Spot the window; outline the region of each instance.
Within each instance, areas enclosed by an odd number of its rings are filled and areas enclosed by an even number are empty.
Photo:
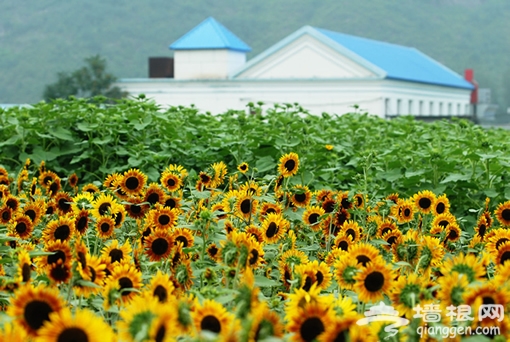
[[[414,112],[413,109],[413,102],[414,101],[410,100],[408,102],[408,113],[406,114],[412,114]]]
[[[387,98],[385,100],[385,115],[390,115],[390,100],[391,99]]]
[[[453,114],[452,111],[452,103],[448,103],[448,115],[452,115]]]
[[[402,114],[401,111],[401,104],[402,100],[400,99],[398,99],[397,102],[397,109],[396,114],[398,115]]]
[[[443,103],[441,102],[439,102],[439,106],[438,115],[443,115]]]
[[[423,115],[424,114],[423,109],[423,101],[419,101],[419,107],[418,111],[419,109],[418,113],[419,115]]]
[[[428,115],[432,116],[433,114],[434,116],[434,103],[435,102],[431,101],[429,103],[429,111]]]
[[[457,105],[457,115],[461,115],[461,105],[459,102]]]

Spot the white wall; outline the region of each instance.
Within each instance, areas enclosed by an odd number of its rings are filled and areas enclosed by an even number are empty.
[[[124,79],[116,84],[133,95],[143,93],[165,107],[182,105],[187,106],[194,104],[199,110],[214,113],[220,113],[229,109],[244,110],[248,102],[262,101],[270,105],[277,103],[298,103],[313,114],[319,115],[323,112],[342,114],[353,111],[353,105],[359,105],[361,110],[383,117],[397,115],[396,109],[399,100],[401,104],[401,115],[410,114],[417,115],[418,102],[423,101],[424,115],[439,115],[437,110],[441,101],[445,110],[448,103],[452,103],[452,108],[457,108],[458,103],[462,109],[462,113],[453,112],[453,115],[466,114],[465,110],[470,98],[471,91],[424,84],[390,80],[297,80],[293,81],[275,80],[219,80],[183,81],[168,79]],[[428,113],[429,102],[433,103],[435,109],[433,113]],[[409,99],[413,105],[409,113]]]
[[[246,61],[246,53],[223,49],[211,49],[209,50],[176,50],[174,53],[174,73],[175,79],[187,80],[194,79],[226,79],[232,73],[242,67]]]

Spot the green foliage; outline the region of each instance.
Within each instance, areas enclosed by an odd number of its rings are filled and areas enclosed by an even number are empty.
[[[112,86],[116,79],[114,75],[106,72],[106,60],[98,55],[84,59],[87,65],[71,73],[66,73],[62,72],[58,73],[58,81],[45,87],[43,98],[47,101],[59,98],[68,98],[69,96],[88,97],[93,97],[102,95],[112,99],[118,99],[127,96],[127,93],[122,91],[118,86]]]
[[[108,174],[125,171],[129,168],[139,168],[148,174],[150,181],[157,181],[161,170],[173,162],[197,173],[216,161],[224,161],[232,171],[243,161],[250,162],[250,171],[261,177],[274,173],[280,156],[291,151],[298,153],[301,161],[300,177],[294,181],[313,187],[360,191],[376,196],[385,196],[396,191],[407,197],[421,190],[429,189],[437,194],[446,193],[452,204],[452,211],[462,216],[471,208],[478,208],[488,195],[496,202],[510,199],[509,172],[509,132],[502,130],[487,130],[466,121],[423,123],[408,117],[401,117],[390,121],[371,116],[351,113],[341,116],[332,116],[325,113],[320,117],[304,114],[299,106],[284,107],[276,106],[263,115],[231,111],[214,116],[200,113],[195,108],[173,107],[164,111],[152,102],[141,97],[136,100],[123,100],[114,106],[100,102],[106,99],[97,96],[92,104],[85,99],[57,100],[51,103],[40,103],[31,108],[16,108],[0,111],[0,125],[3,129],[0,134],[0,164],[12,172],[19,171],[27,157],[38,163],[44,160],[49,168],[64,176],[77,172],[82,184],[92,181],[102,182]],[[333,146],[332,151],[325,148],[327,144]]]

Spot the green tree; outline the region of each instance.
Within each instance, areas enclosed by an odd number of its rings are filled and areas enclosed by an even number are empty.
[[[70,96],[85,97],[93,97],[98,95],[102,95],[108,98],[116,99],[128,96],[128,93],[123,91],[117,86],[112,87],[112,84],[116,81],[116,77],[112,74],[106,72],[106,60],[98,55],[84,59],[87,65],[71,73],[61,72],[57,74],[58,80],[54,83],[45,86],[43,96],[46,101],[58,98],[66,98]]]

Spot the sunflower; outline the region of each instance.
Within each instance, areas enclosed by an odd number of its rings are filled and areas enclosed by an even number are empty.
[[[312,195],[312,194],[308,187],[303,185],[296,185],[293,189],[293,194],[291,197],[291,202],[294,206],[299,207],[306,207],[310,202]]]
[[[46,203],[46,209],[45,214],[48,216],[50,216],[56,213],[57,211],[57,206],[54,200],[52,199]]]
[[[124,208],[128,216],[134,219],[140,219],[144,217],[149,207],[147,204],[141,204],[144,202],[138,197],[131,197],[127,199],[125,205],[124,203]]]
[[[327,289],[331,283],[332,278],[331,273],[329,266],[326,263],[315,260],[305,264],[299,265],[295,267],[295,274],[300,275],[302,280],[301,287],[307,291],[310,289],[313,284],[316,284],[317,288],[323,290]]]
[[[75,172],[68,177],[68,184],[74,189],[76,189],[78,184],[79,179]]]
[[[64,241],[70,241],[74,234],[75,230],[75,226],[74,221],[70,215],[66,215],[64,216],[60,216],[56,219],[49,222],[43,232],[43,237],[44,241],[55,241],[59,240]]]
[[[267,214],[266,218],[262,224],[261,229],[263,233],[262,235],[265,242],[268,243],[277,243],[280,238],[285,234],[290,225],[290,223],[280,215],[276,214]]]
[[[9,223],[13,215],[13,213],[12,209],[5,205],[4,206],[0,208],[0,223],[5,224]]]
[[[432,236],[422,236],[420,243],[421,246],[420,251],[420,256],[419,267],[424,270],[428,269],[431,266],[439,266],[442,262],[443,258],[445,254],[445,249],[440,243],[439,239]]]
[[[248,163],[244,162],[240,164],[237,167],[237,168],[241,173],[245,174],[249,169],[249,167]]]
[[[96,222],[96,226],[95,224],[97,235],[101,238],[106,240],[114,236],[115,221],[111,217],[105,216],[104,217],[100,217]]]
[[[201,304],[196,300],[191,314],[195,328],[198,333],[205,331],[220,335],[225,334],[229,329],[234,320],[234,316],[230,313],[219,303],[213,300],[207,299]]]
[[[152,277],[146,291],[150,294],[151,297],[157,298],[158,302],[163,303],[167,303],[173,295],[175,288],[173,284],[170,280],[170,276],[161,272],[159,269],[156,274],[152,276]]]
[[[83,267],[77,267],[78,272],[83,280],[90,282],[95,284],[97,286],[91,286],[81,285],[79,281],[74,283],[74,287],[73,288],[77,296],[83,296],[87,298],[92,294],[96,294],[100,292],[104,283],[106,275],[106,265],[99,256],[91,256],[88,252],[85,256],[85,262],[79,264]]]
[[[68,283],[72,276],[71,263],[65,262],[61,260],[57,260],[57,262],[50,265],[45,269],[46,274],[52,283]]]
[[[448,199],[444,193],[443,195],[436,197],[436,199],[433,204],[432,209],[433,214],[436,215],[444,214],[449,212],[450,204]]]
[[[419,251],[420,253],[419,244],[419,236],[418,231],[410,229],[402,238],[397,240],[398,243],[393,243],[392,245],[393,259],[395,262],[404,261],[409,263],[413,265],[419,260]],[[388,235],[392,233],[388,233]]]
[[[485,247],[487,251],[493,255],[497,254],[500,247],[506,242],[510,241],[510,232],[508,229],[500,228],[498,229],[494,229],[492,230],[490,235],[487,236],[488,240]]]
[[[41,186],[46,188],[49,184],[53,183],[58,179],[59,179],[58,175],[52,171],[43,171],[45,172],[41,172],[38,178],[39,182],[39,183]]]
[[[151,183],[147,188],[144,195],[144,202],[148,202],[151,206],[155,205],[157,203],[164,204],[166,200],[166,196],[164,192],[157,183]]]
[[[446,236],[445,241],[454,242],[459,240],[461,236],[461,230],[457,223],[451,223],[453,224],[449,224],[446,228]]]
[[[49,342],[53,341],[64,342],[113,342],[117,340],[110,326],[100,318],[90,311],[86,309],[78,309],[72,316],[70,308],[63,308],[62,310],[53,312],[49,315],[49,319],[39,331],[37,336],[34,342]]]
[[[467,254],[461,253],[449,258],[444,260],[443,264],[440,269],[440,271],[443,275],[455,273],[462,274],[466,274],[469,283],[482,279],[485,274],[485,270],[480,262],[477,257],[472,254]]]
[[[147,176],[137,169],[131,169],[125,172],[123,176],[118,178],[117,182],[115,185],[120,187],[125,194],[129,196],[135,196],[140,195],[144,187],[147,180]]]
[[[497,250],[497,254],[493,256],[495,260],[496,265],[504,265],[509,259],[510,261],[510,241],[507,241],[500,245],[500,246]]]
[[[299,168],[299,158],[297,154],[293,152],[292,152],[282,156],[279,161],[280,161],[280,163],[278,167],[279,174],[286,178],[292,176],[296,174]]]
[[[280,320],[280,318],[278,314],[270,309],[267,302],[261,302],[254,305],[250,315],[251,321],[250,329],[247,333],[249,342],[254,342],[270,338],[282,338],[283,336],[284,327]]]
[[[490,226],[485,215],[481,215],[479,219],[477,221],[477,225],[474,229],[476,233],[481,239],[483,241],[486,234],[490,229]]]
[[[411,198],[407,200],[399,199],[397,202],[396,206],[392,207],[393,211],[394,211],[393,214],[397,220],[399,224],[407,223],[413,220],[414,218],[415,211],[415,207],[414,203]]]
[[[192,247],[194,243],[194,239],[192,231],[186,228],[176,228],[172,233],[172,238],[175,244],[180,243],[182,244],[183,248],[188,248]]]
[[[382,258],[381,254],[380,254],[378,249],[372,245],[364,242],[362,242],[355,244],[351,245],[348,252],[348,258],[350,258],[357,261],[358,265],[365,266],[371,262],[375,262]]]
[[[21,283],[26,283],[30,282],[31,278],[32,264],[28,251],[24,250],[20,250],[19,254],[18,255],[18,264],[17,273],[15,279],[16,282]]]
[[[373,262],[369,262],[366,266],[361,268],[360,272],[354,276],[355,283],[352,287],[357,294],[360,301],[366,302],[370,301],[375,302],[383,299],[384,294],[388,294],[393,285],[393,281],[395,277],[390,266],[383,261],[381,257]]]
[[[299,308],[294,314],[290,315],[286,327],[289,332],[293,333],[291,340],[298,342],[310,342],[315,341],[318,337],[319,339],[329,325],[333,324],[334,319],[334,314],[332,310],[330,310],[329,306],[321,303],[314,302],[312,303],[307,303],[304,308]]]
[[[4,204],[14,212],[17,211],[20,206],[20,200],[16,197],[13,195],[8,195],[4,200]]]
[[[0,332],[0,341],[6,342],[11,341],[26,341],[27,339],[27,335],[26,331],[17,324],[12,322],[10,323],[4,323],[1,331]]]
[[[180,203],[181,199],[180,197],[175,197],[167,196],[163,206],[172,209],[180,209],[181,205]]]
[[[456,224],[457,222],[455,216],[448,212],[444,212],[446,213],[435,215],[433,220],[431,224],[433,226],[431,227],[440,226],[444,229],[445,229],[451,224]]]
[[[253,237],[254,240],[260,243],[264,242],[262,232],[259,227],[258,227],[254,225],[250,225],[245,228],[245,232],[250,236]]]
[[[479,313],[481,305],[500,305],[504,308],[506,308],[509,302],[510,294],[507,289],[502,288],[498,288],[491,282],[486,282],[473,287],[468,287],[463,296],[464,303],[472,308],[472,311]],[[478,323],[483,326],[489,326],[498,325],[498,317],[490,318],[492,317],[486,317],[480,321],[478,315],[474,315],[474,323]]]
[[[386,234],[397,230],[397,226],[395,222],[395,221],[392,220],[387,218],[388,219],[382,220],[378,223],[377,228],[376,236],[380,238],[384,236]]]
[[[45,204],[44,200],[38,200],[34,202],[30,202],[24,205],[21,209],[21,213],[24,215],[28,216],[32,222],[34,226],[38,224],[41,218],[43,213],[45,210]]]
[[[25,240],[29,238],[32,234],[34,227],[32,220],[28,216],[22,215],[16,215],[10,222],[8,229],[11,233],[20,238]]]
[[[63,263],[71,263],[72,255],[71,248],[67,242],[59,240],[54,241],[48,241],[45,246],[44,251],[47,252],[53,252],[53,254],[40,256],[37,260],[37,263],[40,268],[43,269],[49,266],[56,264],[60,261]]]
[[[177,191],[181,188],[182,184],[182,180],[180,176],[173,173],[164,171],[161,176],[160,181],[161,185],[166,188],[169,192],[173,192]]]
[[[505,201],[507,202],[501,203],[499,204],[497,208],[494,212],[496,218],[503,227],[509,227],[510,225],[510,201]]]
[[[246,193],[239,193],[235,206],[235,211],[236,215],[246,220],[250,220],[253,215],[254,218],[257,211],[258,201],[250,195]]]
[[[101,252],[102,257],[108,262],[108,266],[117,263],[130,263],[132,259],[130,254],[132,253],[132,249],[128,239],[127,239],[121,247],[118,240],[115,239],[108,245],[103,248]]]
[[[240,185],[239,190],[241,192],[249,194],[253,196],[261,196],[262,194],[262,189],[258,184],[258,183],[252,180],[250,180],[244,183],[245,184]]]
[[[84,185],[81,190],[83,192],[89,193],[92,194],[96,194],[100,192],[99,188],[95,185],[91,183]]]
[[[432,192],[428,190],[424,190],[417,193],[413,196],[413,200],[416,208],[421,212],[424,214],[427,214],[431,212],[433,208],[433,205],[436,199],[436,195]]]
[[[359,209],[360,209],[364,208],[367,198],[363,194],[357,193],[359,194],[355,194],[353,197],[354,206]]]
[[[316,231],[320,230],[320,219],[325,213],[324,209],[322,207],[316,206],[309,206],[305,211],[302,218],[303,222],[308,225],[311,226],[312,230]]]
[[[114,267],[110,276],[106,280],[104,291],[105,304],[106,308],[113,304],[111,295],[112,291],[120,292],[122,301],[129,301],[135,297],[137,293],[133,290],[139,290],[142,285],[142,274],[134,265],[127,263],[119,264]]]
[[[334,264],[334,275],[337,282],[339,286],[343,289],[350,290],[356,282],[355,277],[358,272],[358,268],[359,268],[357,260],[352,258],[345,257],[337,260]]]
[[[467,290],[469,285],[468,278],[465,274],[454,272],[455,273],[450,273],[440,277],[436,281],[439,286],[439,290],[438,290],[436,295],[436,299],[439,300],[444,307],[451,306],[449,305],[458,306],[464,304],[463,295]]]
[[[215,243],[211,243],[213,244],[209,244],[206,250],[206,251],[208,255],[212,260],[219,261],[221,256],[219,252],[221,251]]]
[[[282,207],[279,205],[274,203],[264,202],[261,206],[259,214],[260,221],[263,221],[267,215],[268,214],[272,213],[277,214],[281,214],[282,212]]]
[[[112,195],[108,194],[101,193],[98,198],[95,199],[92,203],[93,209],[91,213],[97,219],[108,215],[111,210],[113,206],[113,205],[117,203],[114,199]]]
[[[411,320],[415,312],[413,309],[424,299],[426,299],[426,291],[423,287],[423,280],[418,278],[418,274],[412,273],[408,275],[400,275],[393,288],[390,296],[393,305],[396,305],[396,310],[402,315]]]
[[[49,317],[52,312],[58,312],[64,308],[64,301],[60,297],[58,289],[47,287],[40,285],[35,287],[30,284],[26,284],[19,287],[14,293],[7,311],[8,315],[13,318],[15,323],[20,325],[26,330],[29,335],[33,336],[37,334],[45,322],[49,321]]]
[[[334,242],[333,243],[333,249],[338,249],[347,252],[352,245],[353,245],[353,241],[351,236],[348,236],[344,234],[338,234],[335,238]]]
[[[159,261],[163,259],[167,259],[171,252],[172,247],[174,244],[172,237],[169,232],[162,230],[157,229],[153,232],[145,239],[144,244],[145,250],[148,256],[151,261]]]
[[[77,232],[82,236],[86,233],[90,222],[91,221],[89,217],[89,211],[85,209],[82,209],[75,213],[74,220],[74,225]]]
[[[182,325],[179,321],[179,314],[178,309],[176,310],[167,306],[159,306],[155,316],[152,322],[151,327],[149,331],[149,341],[166,342],[172,342],[176,340],[175,337],[177,335],[184,335],[189,334],[188,329]]]
[[[148,216],[151,223],[158,229],[169,230],[175,226],[177,222],[179,211],[178,209],[173,209],[162,207],[158,205],[156,208],[150,211]]]
[[[342,224],[339,234],[342,234],[347,236],[351,238],[353,242],[357,242],[362,236],[362,229],[357,222],[352,220],[349,220]]]

